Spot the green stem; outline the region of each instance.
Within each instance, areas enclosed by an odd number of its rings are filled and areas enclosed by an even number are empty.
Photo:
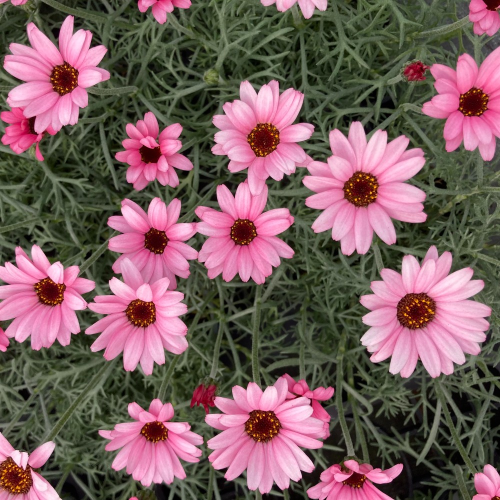
[[[366,439],[364,431],[359,416],[357,403],[356,398],[349,393],[348,396],[348,401],[350,401],[352,407],[355,425],[361,446],[362,450],[363,461],[369,464],[370,460],[369,453]],[[348,382],[349,386],[354,387],[354,379],[352,363],[348,362]]]
[[[290,498],[288,489],[284,489],[286,490],[283,490],[283,497],[285,500],[289,500]]]
[[[212,500],[213,495],[214,477],[215,472],[213,467],[210,466],[209,469],[209,481],[207,493],[207,500]]]
[[[219,325],[218,332],[215,344],[213,356],[212,365],[210,373],[210,378],[212,379],[216,378],[220,353],[220,348],[224,331],[224,324],[225,320],[223,312],[224,312],[224,303],[223,292],[220,280],[217,280],[217,285],[219,292],[220,309],[219,310]]]
[[[453,32],[463,27],[469,23],[469,17],[465,15],[465,17],[454,23],[444,26],[421,32],[415,38],[431,37],[435,35],[441,35]]]
[[[176,355],[178,356],[175,356],[169,367],[160,387],[158,394],[158,399],[163,402],[163,401],[165,397],[167,388],[173,373],[176,365],[180,357],[180,355]]]
[[[463,476],[463,472],[461,467],[457,464],[455,466],[455,475],[457,480],[458,486],[464,500],[471,500],[471,498],[465,483]]]
[[[259,359],[258,355],[259,347],[260,320],[261,314],[261,305],[262,285],[257,285],[255,292],[255,298],[254,305],[255,309],[253,315],[253,324],[252,347],[252,371],[253,381],[259,385],[260,385],[260,372]]]

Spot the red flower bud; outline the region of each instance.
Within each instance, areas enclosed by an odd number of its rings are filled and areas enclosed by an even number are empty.
[[[204,384],[202,383],[194,390],[193,395],[190,406],[192,409],[196,403],[197,407],[201,404],[203,405],[207,414],[209,413],[209,407],[215,407],[214,401],[217,388],[215,384]]]
[[[405,66],[402,72],[402,77],[407,81],[421,81],[426,80],[425,74],[426,70],[430,69],[430,66],[425,65],[420,61],[412,61]]]

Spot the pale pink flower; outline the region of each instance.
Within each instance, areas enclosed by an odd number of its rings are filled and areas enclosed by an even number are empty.
[[[475,473],[474,479],[475,487],[478,493],[474,496],[472,500],[497,500],[500,496],[500,477],[496,469],[488,464],[484,466],[484,473]]]
[[[189,346],[186,339],[187,327],[177,316],[187,313],[187,306],[180,302],[185,295],[175,291],[168,291],[169,279],[163,278],[150,285],[146,283],[135,265],[128,258],[121,261],[121,270],[124,281],[113,278],[108,282],[113,295],[103,295],[94,297],[95,303],[89,303],[89,308],[95,312],[107,315],[89,327],[85,333],[90,334],[102,332],[90,348],[94,352],[105,349],[104,358],[108,360],[115,359],[123,350],[123,364],[126,371],[134,371],[140,361],[143,372],[151,376],[154,363],[161,365],[165,363],[164,349],[175,354],[181,354]]]
[[[29,1],[27,0],[11,0],[12,5],[16,6],[20,6],[25,4]],[[10,0],[0,0],[0,4],[6,3],[6,2]]]
[[[31,347],[35,350],[51,346],[56,338],[63,347],[70,343],[71,333],[76,334],[81,331],[75,311],[86,309],[87,304],[81,295],[94,289],[95,285],[93,281],[78,277],[80,267],[72,266],[65,269],[59,261],[51,264],[39,246],[33,245],[30,259],[21,247],[15,249],[17,267],[9,262],[0,267],[0,278],[8,284],[0,287],[0,299],[5,299],[0,304],[0,321],[14,319],[5,332],[8,338],[14,337],[18,342],[24,342],[31,334]]]
[[[263,213],[267,200],[268,190],[265,184],[259,195],[252,195],[246,181],[238,186],[235,198],[225,185],[218,185],[217,190],[217,198],[222,212],[206,207],[200,206],[194,211],[203,222],[197,224],[198,232],[209,237],[200,250],[198,260],[204,263],[208,270],[208,277],[213,279],[221,273],[224,280],[229,282],[238,274],[245,283],[251,278],[258,284],[264,283],[266,277],[272,275],[272,267],[280,266],[280,258],[292,258],[294,252],[289,246],[276,236],[287,229],[293,224],[294,219],[287,208],[274,209]]]
[[[326,11],[327,7],[327,0],[261,0],[262,5],[267,6],[265,7],[275,4],[279,12],[285,12],[298,2],[298,4],[302,12],[303,16],[307,19],[311,18],[314,12],[315,8],[321,11]]]
[[[148,8],[152,6],[152,13],[157,22],[161,24],[165,23],[167,19],[167,13],[172,13],[175,7],[183,9],[188,9],[191,5],[191,0],[139,0],[138,5],[140,12],[147,12]]]
[[[73,16],[68,16],[61,27],[59,35],[59,49],[31,22],[27,28],[29,40],[33,48],[14,43],[10,44],[12,54],[5,57],[4,68],[7,72],[25,82],[9,92],[7,103],[12,107],[23,107],[25,118],[36,117],[33,128],[38,133],[43,133],[51,125],[56,133],[64,125],[77,124],[79,115],[79,108],[85,108],[88,104],[88,95],[85,89],[110,78],[109,72],[97,67],[108,50],[102,45],[89,49],[92,37],[91,31],[79,30],[73,35]]]
[[[121,143],[126,150],[116,153],[115,158],[130,165],[127,171],[127,182],[132,183],[135,190],[141,190],[150,182],[156,179],[164,186],[176,187],[180,184],[175,168],[187,171],[192,169],[193,165],[189,159],[178,152],[182,146],[182,142],[178,139],[183,129],[181,125],[177,123],[167,127],[160,133],[157,119],[152,112],[147,112],[142,120],[138,120],[135,127],[132,123],[126,125],[126,132],[130,139],[126,139]]]
[[[1,327],[0,329],[0,351],[5,352],[10,344],[9,338],[6,335],[3,329]]]
[[[410,140],[404,136],[400,136],[391,142],[387,143],[387,132],[378,129],[368,142],[361,122],[352,122],[347,139],[337,128],[329,133],[330,146],[334,155],[328,158],[328,164],[315,161],[308,164],[307,168],[312,175],[303,179],[304,185],[318,194],[306,198],[306,205],[311,208],[324,210],[312,225],[312,229],[317,233],[332,229],[332,240],[340,241],[342,254],[351,255],[355,250],[360,254],[366,253],[371,245],[374,231],[387,245],[396,243],[396,233],[391,218],[405,222],[417,223],[425,221],[427,216],[423,211],[423,205],[426,195],[421,189],[404,183],[422,169],[425,162],[423,151],[419,148],[406,150]]]
[[[191,238],[196,232],[196,223],[177,223],[182,205],[179,199],[173,199],[168,206],[159,198],[154,198],[150,203],[147,214],[139,205],[128,199],[122,201],[122,216],[113,216],[108,219],[108,226],[123,233],[110,239],[109,244],[109,249],[122,254],[115,262],[112,268],[115,273],[121,273],[121,263],[126,258],[130,259],[141,273],[145,282],[152,283],[165,276],[170,280],[169,289],[175,289],[177,285],[176,276],[187,278],[190,274],[188,260],[197,259],[198,252],[183,242]]]
[[[448,375],[454,372],[453,362],[462,365],[465,361],[465,353],[476,355],[481,351],[478,342],[485,341],[489,323],[482,317],[491,315],[491,308],[479,302],[465,300],[481,291],[485,285],[482,280],[471,280],[474,271],[470,268],[464,268],[449,275],[453,258],[450,252],[445,252],[438,258],[437,247],[431,246],[420,266],[415,256],[407,255],[403,258],[402,275],[391,269],[382,269],[381,274],[383,281],[373,281],[370,286],[374,294],[360,297],[361,304],[372,311],[362,318],[363,323],[371,327],[360,340],[372,354],[371,362],[378,363],[392,356],[389,371],[393,374],[401,373],[401,377],[409,377],[414,371],[419,358],[433,379],[443,373]]]
[[[485,33],[492,37],[500,29],[500,17],[499,12],[500,4],[500,0],[471,0],[469,7],[469,20],[474,23],[474,34],[481,35]]]
[[[129,416],[137,422],[128,422],[115,425],[113,431],[103,430],[98,431],[101,437],[112,440],[104,447],[108,451],[112,451],[122,448],[112,463],[112,468],[118,471],[126,467],[127,474],[131,474],[134,480],[141,482],[143,486],[149,486],[153,483],[162,483],[171,484],[176,476],[179,479],[186,479],[186,474],[178,458],[187,462],[196,463],[203,452],[197,447],[203,443],[203,437],[191,431],[189,423],[181,422],[170,422],[174,415],[174,410],[171,403],[164,404],[158,399],[153,399],[147,412],[135,402],[128,405]]]
[[[216,144],[212,149],[214,155],[227,155],[230,160],[228,167],[231,172],[238,172],[248,168],[248,181],[252,194],[259,194],[265,186],[266,179],[270,176],[275,180],[281,180],[285,174],[289,175],[295,172],[297,166],[306,162],[307,156],[303,149],[296,143],[309,139],[314,131],[314,126],[307,123],[292,124],[299,114],[304,98],[302,93],[291,88],[279,95],[279,83],[274,80],[267,84],[263,85],[257,94],[248,80],[240,84],[240,99],[223,105],[224,115],[214,115],[213,124],[221,130],[214,137]]]
[[[0,500],[61,500],[58,494],[48,481],[41,476],[35,469],[41,468],[47,461],[51,455],[55,447],[55,443],[48,441],[37,448],[30,454],[16,450],[12,446],[0,432]]]
[[[429,69],[436,80],[434,85],[439,94],[423,105],[422,112],[427,115],[436,118],[447,119],[444,128],[444,138],[446,142],[446,151],[450,152],[456,150],[463,141],[466,150],[471,151],[479,147],[482,158],[487,161],[493,158],[496,146],[496,137],[500,137],[500,48],[496,48],[484,61],[479,68],[473,58],[467,54],[462,54],[458,59],[456,71],[449,67],[439,64],[435,64]]]
[[[224,477],[230,481],[241,475],[247,469],[247,485],[250,490],[258,489],[262,493],[269,493],[275,481],[280,490],[288,488],[291,480],[298,481],[302,478],[301,471],[312,472],[315,465],[298,446],[308,449],[317,449],[323,447],[323,442],[316,440],[323,434],[323,422],[311,416],[313,412],[309,399],[305,397],[287,400],[288,387],[286,379],[280,377],[276,383],[262,391],[256,383],[250,382],[246,390],[239,386],[234,386],[232,392],[234,400],[220,397],[215,397],[215,404],[224,414],[207,414],[205,420],[209,425],[223,432],[208,441],[207,446],[214,451],[210,454],[209,459],[215,469],[229,468]]]
[[[323,500],[338,500],[342,499],[357,500],[392,500],[392,498],[378,490],[373,483],[380,484],[384,484],[389,483],[399,475],[403,468],[403,464],[398,464],[386,470],[375,469],[369,464],[360,464],[354,460],[346,460],[342,465],[336,464],[330,467],[323,472],[320,477],[320,483],[313,487],[307,490],[308,498]]]

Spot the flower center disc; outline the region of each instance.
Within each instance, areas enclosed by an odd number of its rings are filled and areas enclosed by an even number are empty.
[[[50,78],[54,91],[58,93],[61,97],[73,91],[78,85],[78,79],[79,71],[66,62],[64,64],[54,67],[51,74]]]
[[[168,430],[163,423],[156,421],[152,422],[149,422],[144,425],[141,430],[141,434],[149,441],[155,443],[166,440],[168,436]]]
[[[377,197],[377,191],[379,186],[376,177],[368,173],[360,172],[356,172],[349,180],[345,182],[343,189],[345,199],[357,207],[365,207],[374,202]]]
[[[500,0],[483,0],[484,2],[487,6],[487,10],[493,11],[497,10],[500,6]],[[495,497],[498,498],[500,499],[499,497]]]
[[[459,109],[465,116],[480,116],[488,109],[487,105],[489,100],[489,96],[480,89],[476,88],[472,88],[464,94],[460,94]]]
[[[426,294],[422,293],[417,294],[411,293],[404,296],[399,302],[397,306],[397,318],[401,325],[411,330],[422,328],[434,319],[435,315],[436,307],[435,301]]]
[[[146,146],[142,146],[139,151],[141,155],[141,160],[145,163],[149,164],[150,163],[157,163],[162,154],[159,146],[155,148],[149,148]]]
[[[152,324],[156,321],[156,308],[154,302],[146,302],[139,299],[136,299],[129,304],[125,312],[130,322],[135,326],[144,328]]]
[[[259,123],[250,133],[247,137],[247,141],[257,157],[265,157],[275,150],[280,142],[279,137],[280,135],[278,129],[270,123]]]
[[[10,456],[5,461],[0,464],[0,489],[4,489],[9,493],[14,495],[27,494],[30,490],[33,484],[31,472],[31,468],[28,464],[25,469],[18,466]]]
[[[153,253],[158,254],[163,254],[167,245],[169,240],[164,231],[156,230],[158,229],[151,228],[145,235],[144,247]]]
[[[257,442],[267,442],[273,439],[279,432],[281,425],[279,420],[273,411],[267,411],[255,410],[250,413],[250,417],[245,424],[245,430],[248,435]]]
[[[43,279],[34,285],[35,291],[39,299],[39,301],[45,305],[51,306],[55,306],[61,304],[64,299],[64,292],[66,288],[66,284],[57,284],[52,280],[48,277]]]
[[[35,116],[28,119],[28,124],[29,132],[34,135],[38,135],[39,134],[35,131],[34,126],[36,118],[36,116]]]
[[[360,488],[363,486],[366,479],[366,476],[358,473],[357,472],[353,472],[353,474],[347,479],[341,482],[344,486],[345,485],[349,486],[353,488]]]
[[[231,228],[230,238],[238,245],[249,245],[257,235],[256,228],[253,222],[247,219],[237,219]]]

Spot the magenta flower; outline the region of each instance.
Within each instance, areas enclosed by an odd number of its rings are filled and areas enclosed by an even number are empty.
[[[182,142],[178,138],[183,130],[181,125],[177,123],[169,126],[160,133],[157,119],[153,113],[147,112],[142,120],[138,120],[135,127],[132,123],[126,125],[126,129],[129,139],[125,139],[122,143],[126,150],[116,153],[115,157],[118,161],[127,163],[131,166],[127,169],[127,182],[132,183],[135,190],[141,190],[150,182],[156,179],[164,186],[176,187],[180,184],[175,168],[188,171],[192,169],[193,165],[189,159],[183,155],[178,153],[182,146]]]
[[[307,19],[311,18],[314,12],[315,8],[321,11],[326,11],[327,7],[327,0],[261,0],[262,5],[267,6],[265,7],[275,4],[279,12],[284,12],[292,7],[297,2],[302,12],[303,16]]]
[[[424,64],[420,61],[412,61],[406,65],[403,69],[402,74],[404,80],[408,82],[415,81],[422,81],[426,80],[425,72],[431,67]]]
[[[321,482],[315,486],[307,490],[308,497],[312,499],[327,500],[347,499],[354,500],[392,500],[391,498],[380,491],[372,483],[381,484],[389,483],[399,475],[403,468],[403,464],[398,464],[386,470],[374,469],[370,464],[360,464],[354,460],[346,460],[342,465],[336,464],[325,470],[320,477]]]
[[[366,253],[371,245],[374,231],[387,245],[396,243],[396,232],[391,219],[414,223],[425,221],[427,216],[423,211],[422,202],[426,196],[422,190],[404,183],[420,171],[425,162],[423,151],[419,148],[406,150],[410,140],[403,135],[387,144],[387,131],[377,130],[368,143],[362,124],[358,122],[352,122],[347,139],[337,128],[329,133],[330,145],[334,155],[328,158],[328,164],[314,161],[306,166],[312,175],[303,179],[304,185],[318,194],[306,198],[306,205],[311,208],[324,210],[312,225],[312,229],[317,233],[332,229],[332,239],[341,242],[341,252],[350,256],[355,250],[361,254]]]
[[[138,5],[140,12],[145,13],[152,5],[152,13],[157,22],[161,24],[165,23],[167,19],[167,13],[173,12],[174,7],[184,9],[188,9],[191,5],[191,0],[139,0]]]
[[[3,329],[1,327],[0,330],[0,351],[5,353],[10,344],[9,338],[6,335]]]
[[[301,397],[286,401],[288,389],[286,380],[282,376],[273,386],[269,386],[263,392],[256,383],[250,382],[246,390],[242,387],[234,385],[232,392],[234,400],[220,397],[215,397],[215,405],[224,413],[206,415],[205,420],[207,424],[223,432],[207,442],[208,448],[214,450],[208,458],[216,470],[228,468],[224,477],[230,481],[241,475],[247,469],[247,485],[250,490],[258,489],[262,493],[268,493],[275,481],[281,490],[288,488],[291,480],[298,481],[302,478],[301,471],[312,472],[314,464],[300,448],[317,449],[323,447],[323,442],[316,440],[323,434],[323,422],[312,417],[313,410],[309,398]]]
[[[27,0],[11,0],[12,5],[16,6],[20,6],[25,4],[29,1]],[[10,0],[0,0],[0,4],[6,3],[6,2]]]
[[[465,299],[473,296],[484,288],[483,280],[471,280],[473,273],[472,268],[464,268],[449,275],[453,258],[450,252],[444,252],[439,259],[436,247],[431,246],[420,266],[415,256],[407,255],[403,258],[402,275],[390,269],[382,269],[381,274],[383,281],[373,281],[370,286],[374,294],[360,297],[361,304],[372,311],[363,317],[363,323],[371,327],[360,340],[372,353],[371,362],[378,363],[392,356],[389,371],[393,374],[401,373],[402,378],[409,377],[414,371],[419,358],[433,379],[443,373],[448,375],[454,372],[453,362],[462,365],[465,361],[464,353],[476,355],[481,351],[478,342],[483,342],[487,336],[483,333],[489,328],[489,324],[483,317],[491,315],[491,308],[481,303]]]
[[[197,407],[202,404],[207,415],[209,412],[209,407],[215,407],[215,402],[214,402],[217,389],[217,386],[213,384],[208,384],[202,383],[194,390],[190,406],[192,409],[196,403]]]
[[[35,469],[41,468],[47,461],[55,448],[55,444],[51,441],[45,443],[38,447],[30,454],[16,450],[12,446],[0,432],[0,500],[61,500],[54,488]]]
[[[154,483],[162,483],[171,484],[175,478],[186,479],[186,474],[178,458],[191,463],[197,463],[202,453],[196,446],[203,444],[203,437],[190,431],[190,424],[183,422],[170,422],[174,415],[174,410],[170,403],[162,404],[159,399],[154,399],[149,406],[149,412],[145,410],[135,402],[128,405],[129,416],[137,422],[118,423],[112,431],[104,430],[98,431],[101,437],[111,440],[104,448],[108,451],[112,451],[122,448],[112,463],[112,468],[118,471],[126,467],[127,474],[131,474],[134,480],[139,481],[147,487]]]
[[[262,284],[272,272],[272,267],[280,266],[280,258],[291,258],[295,253],[290,247],[276,236],[290,227],[294,220],[288,209],[283,208],[270,210],[263,213],[267,200],[268,191],[265,185],[259,195],[252,195],[247,181],[238,185],[235,198],[225,185],[218,185],[217,190],[217,198],[223,213],[207,207],[200,206],[194,211],[203,222],[196,224],[199,233],[209,236],[199,253],[198,260],[204,263],[208,270],[208,277],[213,279],[221,273],[224,280],[229,282],[238,274],[245,283],[251,278],[258,284]]]
[[[500,0],[471,0],[469,7],[469,20],[474,23],[474,34],[481,35],[485,33],[492,37],[500,29],[500,17],[499,12],[500,4]]]
[[[116,274],[121,273],[121,263],[126,258],[130,259],[141,273],[145,282],[152,283],[164,277],[170,280],[169,289],[175,289],[177,285],[176,276],[187,278],[190,274],[188,260],[197,259],[198,252],[183,242],[191,238],[196,232],[196,223],[177,223],[182,203],[177,199],[172,200],[168,206],[159,198],[155,198],[151,201],[147,214],[139,205],[128,199],[122,201],[122,216],[113,216],[108,219],[108,226],[123,233],[110,239],[109,244],[109,249],[123,254],[114,262],[113,269]]]
[[[79,108],[85,108],[88,104],[88,95],[85,89],[110,78],[109,72],[97,67],[108,50],[102,45],[89,49],[92,37],[91,31],[79,30],[73,35],[73,16],[68,16],[61,27],[59,35],[59,49],[32,23],[28,24],[27,31],[32,48],[14,43],[9,46],[12,54],[5,57],[4,69],[17,78],[26,82],[10,91],[7,102],[11,107],[23,107],[25,118],[36,117],[33,128],[39,135],[51,126],[56,133],[64,125],[77,124],[79,115]]]
[[[279,83],[274,80],[268,84],[262,85],[258,95],[248,81],[242,82],[240,88],[240,99],[223,105],[224,115],[214,115],[213,124],[222,131],[215,133],[215,146],[211,149],[214,155],[227,155],[230,160],[228,167],[231,172],[238,172],[248,168],[248,180],[251,192],[255,195],[261,193],[266,179],[270,176],[279,182],[285,174],[289,175],[295,172],[296,167],[305,162],[307,157],[303,149],[296,143],[310,138],[314,130],[314,126],[307,123],[292,124],[299,114],[304,98],[302,93],[291,88],[279,95]]]
[[[8,338],[14,337],[18,342],[24,342],[31,334],[31,348],[38,351],[43,347],[50,347],[56,339],[64,346],[69,345],[71,334],[79,334],[80,328],[75,311],[86,309],[87,304],[81,295],[94,289],[95,283],[89,279],[78,278],[79,266],[72,266],[65,269],[61,263],[57,262],[51,265],[41,248],[34,244],[31,251],[32,261],[20,246],[15,249],[17,267],[9,262],[0,267],[0,278],[8,284],[0,287],[0,299],[5,299],[0,304],[0,321],[14,319],[5,332]]]
[[[472,151],[479,147],[482,158],[487,161],[493,158],[496,146],[496,137],[500,137],[500,85],[496,76],[500,67],[500,48],[496,48],[484,61],[479,69],[470,55],[464,54],[459,57],[456,70],[440,64],[434,64],[430,70],[436,81],[434,85],[439,94],[423,105],[422,112],[427,115],[436,118],[447,119],[444,128],[444,137],[446,141],[446,151],[450,152],[456,150],[463,141],[466,150]]]
[[[474,496],[472,500],[497,500],[500,496],[500,477],[496,469],[488,464],[484,466],[484,473],[475,473],[474,479],[475,487],[478,493],[478,494]]]
[[[104,357],[107,361],[113,359],[123,351],[123,364],[126,371],[134,371],[140,361],[143,372],[151,376],[154,363],[161,365],[165,363],[164,349],[175,354],[181,354],[189,346],[186,339],[187,327],[177,316],[187,313],[187,306],[179,302],[185,297],[181,292],[168,291],[169,279],[163,278],[150,285],[146,283],[135,265],[128,258],[121,261],[121,270],[124,281],[113,278],[108,282],[113,295],[103,295],[94,297],[95,303],[89,303],[89,308],[95,312],[107,315],[89,327],[85,333],[90,334],[102,332],[90,348],[94,353],[105,348]]]

